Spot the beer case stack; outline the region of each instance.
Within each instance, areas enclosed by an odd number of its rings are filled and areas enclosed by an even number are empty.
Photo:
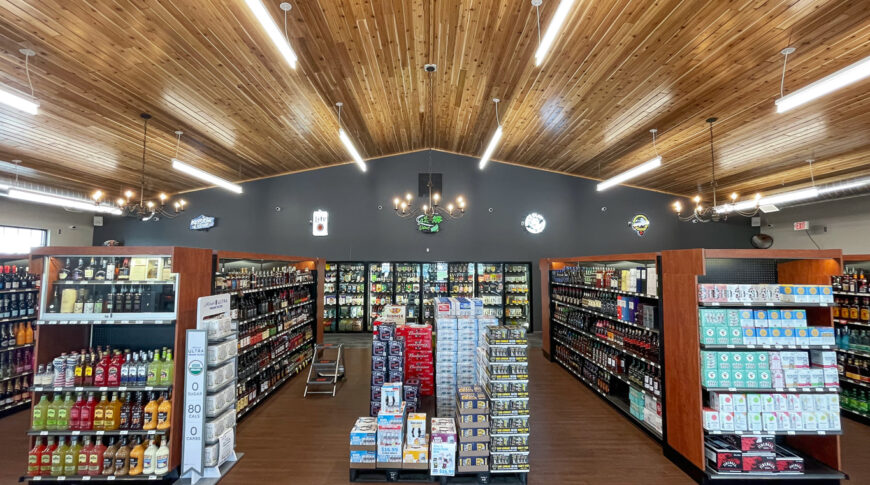
[[[378,425],[376,417],[359,417],[356,422],[350,433],[350,469],[375,469],[377,458],[377,433]]]
[[[381,388],[386,383],[403,383],[405,375],[405,340],[397,334],[396,326],[392,324],[380,324],[375,326],[372,343],[372,372],[371,387],[370,416],[377,416],[381,408]],[[416,400],[413,405],[416,411]]]
[[[429,437],[427,433],[427,415],[424,413],[408,413],[406,423],[406,439],[403,451],[403,468],[425,470],[429,469]]]
[[[402,401],[400,405],[391,407],[383,406],[377,417],[376,468],[402,468],[404,447],[404,429],[406,410],[406,404]],[[395,385],[401,393],[401,384],[399,383]],[[386,389],[394,385],[385,386],[384,393],[390,392]]]
[[[436,416],[441,417],[453,417],[455,413],[456,403],[457,371],[458,341],[458,323],[454,307],[450,298],[442,297],[434,300],[436,316],[436,370],[435,379],[436,401]]]
[[[521,473],[529,471],[529,450],[530,418],[528,379],[528,344],[525,327],[517,326],[491,326],[486,329],[484,343],[478,351],[479,374],[482,380],[482,384],[489,401],[490,439],[490,470],[494,473]]]
[[[397,328],[397,335],[404,338],[405,344],[405,375],[406,381],[416,380],[419,384],[419,396],[432,396],[434,392],[434,367],[432,343],[432,327],[427,325],[405,325]]]
[[[457,421],[459,429],[459,445],[457,467],[458,473],[484,472],[489,470],[490,412],[488,397],[481,386],[460,386],[457,391]]]

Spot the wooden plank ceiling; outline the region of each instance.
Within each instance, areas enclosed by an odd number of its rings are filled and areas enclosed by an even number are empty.
[[[527,0],[303,0],[294,3],[288,19],[290,41],[300,58],[298,70],[290,70],[242,0],[0,1],[0,85],[29,92],[20,47],[36,50],[29,67],[41,113],[35,117],[0,105],[0,161],[21,160],[20,179],[78,190],[102,188],[113,194],[139,185],[142,151],[141,111],[152,113],[146,170],[147,191],[184,191],[202,185],[171,170],[176,129],[185,131],[177,157],[228,179],[241,180],[343,163],[349,159],[338,139],[334,102],[343,101],[343,122],[366,158],[432,147],[479,157],[496,125],[492,97],[500,97],[504,138],[493,159],[594,178],[611,176],[654,156],[649,128],[659,129],[658,148],[665,166],[635,183],[642,187],[686,195],[710,192],[710,147],[706,118],[716,116],[716,170],[721,193],[765,191],[808,181],[807,158],[815,158],[816,178],[870,175],[870,81],[861,82],[783,115],[775,114],[774,100],[779,96],[783,46],[797,47],[788,64],[785,91],[797,89],[870,54],[870,2],[843,0],[658,0],[578,0],[543,66],[534,67],[537,32],[535,11]],[[439,65],[434,78],[434,122],[430,116],[426,63]],[[544,0],[540,19],[544,29],[559,2]],[[265,1],[279,25],[284,22],[276,0]],[[15,168],[0,162],[0,178]]]

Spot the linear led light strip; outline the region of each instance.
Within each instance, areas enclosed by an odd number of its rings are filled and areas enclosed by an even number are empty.
[[[728,213],[734,211],[739,211],[767,205],[773,205],[815,198],[819,196],[820,192],[817,186],[793,191],[785,192],[765,197],[760,197],[735,203],[725,204],[715,207],[714,210],[720,213]]]
[[[539,46],[535,54],[535,65],[540,66],[552,46],[559,31],[566,20],[571,8],[574,4],[574,0],[561,0],[561,1],[543,37],[541,38]]]
[[[870,76],[870,56],[863,59],[811,84],[780,98],[775,101],[778,113],[782,113],[851,84],[867,77]]]
[[[0,103],[1,103],[28,113],[34,115],[38,114],[39,104],[32,101],[28,100],[21,96],[12,93],[4,89],[0,89]]]
[[[597,191],[603,191],[609,188],[634,178],[661,166],[662,162],[662,158],[657,154],[656,139],[657,129],[653,128],[650,132],[653,138],[653,146],[657,156],[646,162],[602,182],[597,185]]]
[[[70,198],[42,192],[16,188],[9,188],[8,197],[14,199],[37,203],[57,206],[67,208],[71,208],[96,212],[119,215],[123,212],[117,207],[105,205],[99,205],[93,202],[82,199]]]
[[[241,194],[243,190],[241,186],[230,182],[226,180],[191,166],[175,158],[172,158],[172,167],[177,170],[185,173],[193,177],[238,194]]]
[[[295,70],[298,58],[289,43],[286,36],[282,34],[278,26],[263,4],[260,0],[246,0],[247,6],[254,14],[272,41],[288,63]],[[285,27],[286,25],[286,12],[290,10],[290,4],[284,1],[280,6],[285,13]]]

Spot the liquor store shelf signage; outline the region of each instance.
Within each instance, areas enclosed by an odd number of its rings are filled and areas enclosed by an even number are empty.
[[[207,230],[215,226],[216,218],[211,216],[201,215],[191,219],[189,226],[190,230]]]

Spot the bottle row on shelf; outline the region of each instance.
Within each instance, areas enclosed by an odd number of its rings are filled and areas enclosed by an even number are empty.
[[[0,382],[0,408],[5,407],[10,407],[30,401],[30,385],[32,378],[28,375],[23,375],[13,379],[9,379],[4,382]]]
[[[281,289],[265,290],[260,292],[247,294],[231,299],[231,318],[235,320],[248,320],[272,313],[282,309],[302,304],[311,300],[311,290],[304,288]]]
[[[78,258],[78,263],[74,266],[71,260],[75,258],[56,258],[62,261],[57,274],[57,280],[64,282],[113,281],[150,281],[172,283],[171,258],[156,256],[152,257],[125,257],[121,258],[109,257],[91,257],[89,263],[85,263],[85,258]]]
[[[554,331],[554,335],[557,341],[570,349],[602,367],[619,378],[653,394],[658,397],[662,391],[661,374],[659,368],[651,363],[632,358],[631,355],[627,355],[612,347],[565,327],[557,327]]]
[[[553,313],[553,318],[558,322],[607,342],[640,357],[658,363],[660,342],[659,334],[651,330],[637,327],[606,319],[568,307],[560,307]]]
[[[25,266],[9,265],[0,265],[0,291],[15,290],[21,290],[38,288],[40,279],[38,275],[30,273],[30,268]]]
[[[642,302],[639,297],[620,295],[603,291],[568,287],[557,287],[553,288],[552,294],[555,301],[577,306],[610,318],[617,319],[634,325],[652,329],[656,328],[656,315],[657,309],[655,305]]]
[[[840,404],[843,409],[867,415],[870,414],[870,390],[866,389],[844,389],[840,396]]]
[[[831,277],[831,286],[835,292],[862,293],[867,293],[870,297],[870,287],[864,273],[864,269],[848,268],[844,275],[835,275]]]
[[[870,293],[868,296],[863,298],[855,297],[850,298],[842,296],[836,296],[832,308],[833,317],[839,319],[847,320],[866,324],[870,324]]]
[[[19,319],[35,315],[38,306],[36,292],[29,292],[25,293],[14,293],[0,294],[0,319]]]
[[[34,343],[34,332],[30,321],[5,324],[0,325],[0,350],[28,345]]]
[[[62,477],[72,480],[81,477],[86,479],[97,476],[121,477],[126,476],[161,476],[169,473],[169,449],[165,438],[157,436],[152,439],[144,439],[141,435],[132,439],[124,435],[119,441],[114,437],[107,437],[108,446],[103,443],[104,437],[85,437],[79,442],[79,436],[61,437],[48,436],[44,442],[42,437],[36,438],[34,446],[28,453],[28,477]]]
[[[65,288],[55,285],[53,294],[45,310],[47,314],[62,313],[94,314],[113,313],[151,313],[174,312],[175,300],[175,293],[171,283],[160,286],[151,285],[119,284],[119,285],[72,288]]]
[[[168,430],[171,425],[171,401],[168,393],[124,392],[112,392],[110,397],[108,392],[102,392],[98,401],[95,392],[77,393],[67,392],[63,394],[54,392],[52,399],[47,393],[43,393],[38,402],[33,408],[31,425],[32,433],[39,434],[45,431],[109,431],[122,430],[135,431]]]
[[[159,386],[171,386],[174,376],[174,361],[171,350],[165,347],[161,349],[133,351],[98,347],[95,349],[83,349],[79,352],[63,353],[46,364],[39,364],[34,382],[34,386],[57,387],[103,386],[113,387],[126,386],[130,387]]]
[[[260,270],[244,268],[229,270],[222,266],[215,275],[214,284],[216,293],[220,293],[232,291],[266,288],[276,286],[292,284],[304,284],[313,282],[313,275],[306,269],[301,270],[289,265],[268,270]]]
[[[556,283],[632,293],[637,293],[654,297],[657,293],[658,279],[655,266],[639,266],[631,268],[618,268],[606,265],[597,265],[595,266],[569,266],[559,270],[552,270],[551,275],[552,281]]]
[[[866,356],[856,356],[839,353],[837,359],[839,373],[848,379],[859,382],[866,383],[870,388],[870,355]]]
[[[33,359],[33,347],[21,348],[0,354],[0,379],[4,380],[32,373],[33,369],[32,365]]]

